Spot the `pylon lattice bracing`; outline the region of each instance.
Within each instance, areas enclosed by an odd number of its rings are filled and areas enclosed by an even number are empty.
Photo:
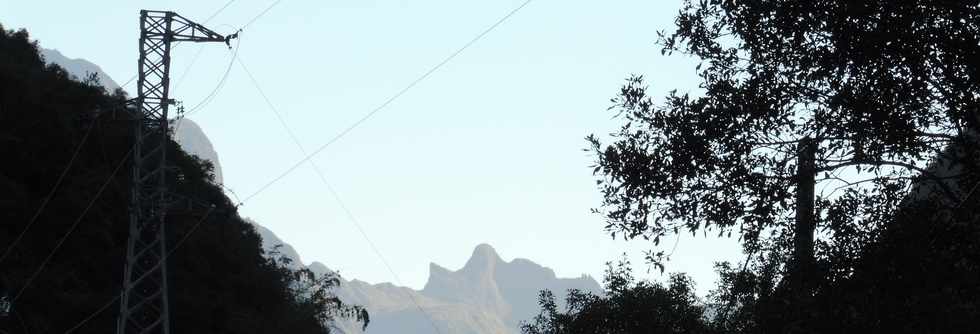
[[[167,209],[171,201],[166,176],[168,168],[166,150],[170,135],[168,110],[173,101],[169,97],[169,87],[170,53],[173,42],[228,42],[234,35],[225,37],[172,12],[143,10],[140,14],[141,29],[138,86],[138,95],[132,102],[136,105],[134,126],[133,157],[129,214],[129,234],[117,330],[117,334],[144,333],[170,333],[169,305],[167,279],[165,226]]]

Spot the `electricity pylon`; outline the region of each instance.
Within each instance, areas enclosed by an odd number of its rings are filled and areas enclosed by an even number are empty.
[[[137,107],[134,124],[133,160],[129,214],[129,232],[119,317],[117,325],[117,334],[142,333],[170,333],[166,256],[165,225],[166,212],[172,198],[169,194],[166,173],[168,169],[166,153],[170,135],[168,113],[168,107],[175,102],[169,98],[169,88],[170,50],[173,42],[222,42],[227,43],[238,34],[225,37],[172,12],[142,10],[139,17],[141,26],[138,86],[138,95],[134,101]]]

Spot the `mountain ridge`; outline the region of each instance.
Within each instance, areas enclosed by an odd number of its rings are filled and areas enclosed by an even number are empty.
[[[48,64],[57,64],[66,70],[69,74],[73,75],[75,80],[82,81],[90,74],[95,74],[98,79],[100,84],[110,93],[121,87],[97,65],[87,60],[80,58],[69,58],[56,49],[51,49],[39,48],[38,50],[44,61]]]
[[[356,279],[342,279],[336,294],[344,303],[364,306],[370,312],[371,322],[365,332],[357,322],[341,320],[334,324],[334,329],[346,334],[367,333],[431,333],[433,326],[443,333],[518,333],[520,322],[535,316],[538,310],[537,297],[540,290],[552,290],[561,298],[568,289],[579,289],[599,294],[603,291],[593,277],[585,275],[575,278],[558,278],[553,270],[522,257],[505,262],[491,245],[484,243],[476,246],[467,262],[458,270],[454,271],[430,262],[430,276],[421,291],[387,282],[373,284]],[[204,131],[192,121],[183,118],[176,126],[175,139],[186,152],[212,162],[216,182],[220,185],[222,172],[218,155]],[[273,231],[250,219],[243,219],[252,225],[262,240],[262,246],[267,255],[277,253],[290,260],[292,269],[306,268],[321,276],[334,271],[324,264],[316,261],[305,264],[296,250],[276,235]],[[96,76],[108,78],[101,83],[107,88],[116,83],[96,66],[82,59],[73,59],[74,62],[90,64],[95,67],[64,67],[79,79],[87,73],[72,73],[81,69],[96,69]],[[65,57],[50,57],[51,62],[65,61]]]

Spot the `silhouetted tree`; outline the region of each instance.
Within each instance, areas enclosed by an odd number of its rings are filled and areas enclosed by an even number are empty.
[[[796,207],[794,198],[797,146],[806,137],[818,143],[816,157],[817,184],[844,182],[844,189],[860,184],[869,186],[840,197],[817,196],[820,211],[860,204],[865,196],[880,196],[879,204],[896,207],[910,179],[941,177],[927,171],[922,164],[951,143],[963,143],[968,135],[979,130],[977,108],[980,103],[980,65],[974,56],[980,53],[980,11],[976,2],[925,1],[875,1],[853,2],[827,1],[687,1],[676,20],[678,30],[668,35],[661,34],[664,53],[681,52],[700,58],[701,95],[671,94],[659,106],[648,96],[642,77],[632,77],[614,100],[616,112],[627,122],[613,137],[615,143],[604,146],[596,136],[588,137],[597,156],[596,171],[605,199],[601,211],[607,219],[607,228],[628,238],[643,237],[658,242],[666,233],[715,229],[720,234],[738,230],[748,251],[759,250],[759,239],[766,230],[784,238]],[[838,240],[832,236],[854,225],[841,226],[821,225],[829,234],[830,247],[849,248],[851,240]],[[958,200],[965,192],[943,186],[946,195]],[[837,175],[850,166],[858,176],[843,179]]]
[[[656,245],[665,235],[682,231],[737,234],[754,264],[747,269],[775,266],[771,273],[753,272],[751,288],[735,290],[761,297],[773,293],[786,274],[796,209],[797,159],[801,143],[811,139],[815,144],[816,188],[837,187],[830,192],[816,194],[817,268],[812,279],[820,281],[809,301],[795,300],[796,306],[819,302],[820,291],[843,286],[865,262],[869,244],[898,241],[882,233],[894,222],[911,185],[932,184],[941,196],[931,210],[946,209],[969,198],[972,184],[964,184],[961,175],[929,169],[925,164],[952,145],[974,153],[980,122],[980,2],[937,0],[883,1],[775,1],[688,0],[676,18],[676,32],[660,34],[663,53],[681,52],[699,59],[700,89],[693,95],[672,92],[659,104],[649,96],[642,76],[631,77],[614,100],[613,110],[625,121],[607,146],[596,135],[588,138],[597,157],[595,169],[604,199],[600,209],[613,236],[651,239]],[[793,322],[792,317],[830,318],[798,309],[791,312],[777,304],[767,310],[789,314],[783,323]],[[946,157],[969,166],[977,166],[977,153]],[[724,267],[729,283],[749,279],[731,267]],[[664,253],[652,251],[647,258],[658,265]],[[788,325],[805,332],[815,322]]]
[[[539,300],[542,311],[532,321],[522,324],[522,332],[526,334],[568,334],[579,333],[583,334],[604,333],[709,333],[704,308],[695,294],[693,283],[690,278],[682,274],[671,275],[668,285],[647,281],[637,281],[633,276],[628,262],[622,261],[615,266],[609,263],[604,280],[606,293],[602,296],[571,289],[566,297],[566,309],[561,311],[552,292],[545,290],[540,293]]]

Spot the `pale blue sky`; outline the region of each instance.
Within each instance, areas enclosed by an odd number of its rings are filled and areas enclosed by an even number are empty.
[[[647,277],[641,258],[647,243],[612,240],[603,230],[603,220],[588,211],[600,203],[583,136],[612,132],[620,123],[605,109],[630,73],[644,74],[659,97],[674,87],[683,92],[696,89],[695,62],[680,55],[661,57],[655,31],[671,28],[681,1],[577,1],[535,0],[509,20],[375,116],[314,158],[405,285],[420,289],[427,278],[429,261],[457,270],[479,242],[492,244],[504,259],[527,258],[554,269],[562,277],[590,274],[600,280],[605,262],[629,252],[642,275]],[[523,0],[314,1],[284,0],[243,32],[239,55],[308,150],[315,149],[390,97],[518,5]],[[27,28],[42,47],[59,49],[66,57],[87,59],[99,65],[121,85],[136,72],[139,9],[173,10],[193,20],[202,21],[226,2],[213,1],[0,1],[0,22],[7,28]],[[321,261],[346,276],[372,282],[395,281],[308,166],[303,166],[251,200],[241,210],[295,246],[306,262]],[[201,125],[219,153],[227,186],[247,197],[303,157],[237,64],[213,102],[190,117]],[[694,276],[702,294],[714,285],[713,260],[738,260],[739,248],[734,240],[686,236],[682,238],[667,271],[686,271]],[[173,97],[193,106],[214,88],[231,59],[231,52],[221,44],[207,45]],[[220,32],[232,33],[273,1],[238,0],[206,25]],[[174,49],[171,78],[175,84],[202,45],[187,44]],[[670,251],[674,238],[662,245]]]

